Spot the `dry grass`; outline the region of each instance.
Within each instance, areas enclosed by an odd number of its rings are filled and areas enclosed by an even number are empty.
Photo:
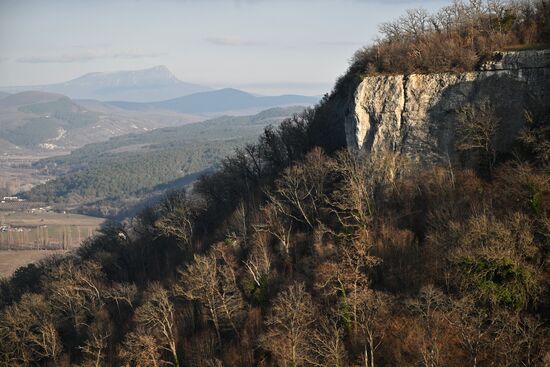
[[[17,251],[7,250],[0,250],[0,278],[7,277],[11,275],[18,268],[27,264],[36,262],[53,255],[65,253],[67,251],[57,250],[21,250]]]
[[[105,219],[75,214],[49,213],[35,213],[11,212],[4,214],[0,214],[0,221],[4,221],[5,223],[15,227],[32,227],[42,225],[80,226],[89,226],[96,227],[102,224]]]
[[[86,239],[94,235],[104,220],[105,219],[73,214],[51,213],[38,213],[12,212],[8,213],[0,213],[0,224],[6,224],[13,228],[19,228],[21,232],[13,231],[0,232],[0,250],[42,250],[69,249],[77,247]]]

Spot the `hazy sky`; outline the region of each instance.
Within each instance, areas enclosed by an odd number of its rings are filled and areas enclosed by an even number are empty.
[[[372,42],[377,32],[377,24],[400,16],[406,8],[421,7],[434,11],[449,2],[444,0],[419,1],[413,0],[158,0],[47,0],[37,1],[15,0],[0,0],[0,86],[34,85],[65,81],[89,72],[141,69],[157,65],[165,65],[181,80],[217,87],[235,87],[258,93],[289,93],[322,94],[328,91],[336,78],[346,70],[350,58],[357,49]]]

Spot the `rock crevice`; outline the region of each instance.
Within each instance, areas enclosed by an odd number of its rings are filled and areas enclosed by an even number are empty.
[[[454,145],[457,116],[463,106],[478,103],[482,100],[489,100],[503,122],[498,144],[499,150],[508,150],[524,123],[524,111],[529,99],[534,98],[540,99],[542,103],[550,103],[548,87],[550,83],[550,50],[531,51],[500,53],[495,56],[495,61],[486,62],[478,71],[462,73],[446,73],[399,75],[381,75],[365,77],[357,88],[344,119],[347,145],[350,150],[363,154],[373,152],[388,150],[407,155],[413,159],[428,162],[455,154]]]

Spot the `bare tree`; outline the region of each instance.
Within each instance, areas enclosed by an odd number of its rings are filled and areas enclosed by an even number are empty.
[[[370,281],[368,272],[381,261],[377,257],[370,255],[370,244],[363,241],[354,241],[349,246],[340,246],[336,262],[328,262],[322,265],[317,273],[317,277],[316,286],[328,294],[330,294],[338,296],[342,305],[342,317],[345,322],[356,336],[359,328],[359,315],[362,302],[363,294],[368,288]]]
[[[313,229],[320,218],[322,204],[325,200],[325,187],[328,179],[329,169],[330,169],[327,158],[320,149],[313,149],[306,157],[303,163],[292,166],[286,169],[276,183],[275,191],[267,193],[270,201],[280,213],[291,219],[304,224]]]
[[[310,296],[306,291],[303,284],[299,283],[291,286],[287,289],[283,291],[277,296],[266,322],[267,330],[261,339],[261,343],[264,348],[272,353],[280,366],[286,367],[307,365],[310,356],[310,352],[308,344],[315,318],[313,303]]]
[[[411,9],[407,10],[405,15],[399,18],[399,22],[405,34],[411,35],[414,38],[419,38],[430,30],[430,14],[426,10],[421,8]]]
[[[185,270],[180,272],[181,276],[175,291],[190,300],[197,300],[207,309],[208,317],[213,323],[220,342],[221,342],[221,336],[220,331],[228,325],[236,333],[238,333],[236,323],[240,315],[244,308],[244,302],[236,283],[236,276],[230,265],[226,264],[219,264],[218,259],[213,252],[207,255],[195,255],[194,260]]]
[[[373,154],[367,157],[357,157],[345,151],[338,153],[332,170],[341,178],[336,188],[327,200],[332,212],[337,218],[340,224],[346,230],[340,231],[348,235],[347,240],[353,240],[368,241],[368,233],[376,207],[376,199],[387,189],[395,190],[400,178],[406,174],[408,168],[406,159],[400,157],[396,154],[388,151]]]
[[[497,115],[495,108],[488,99],[483,99],[476,105],[470,104],[465,106],[459,111],[457,122],[458,122],[457,131],[458,138],[456,148],[460,151],[476,151],[480,153],[482,164],[487,166],[488,172],[491,175],[497,156],[497,135],[500,124],[500,119]]]
[[[87,262],[80,264],[76,264],[72,259],[64,262],[53,270],[49,277],[46,287],[49,298],[54,311],[62,318],[68,319],[72,321],[73,325],[77,331],[83,326],[87,326],[86,319],[90,316],[94,315],[104,304],[104,275],[100,265],[95,262]]]
[[[348,366],[347,359],[347,354],[344,343],[343,336],[344,333],[342,327],[338,325],[337,321],[325,318],[322,318],[317,324],[317,326],[311,334],[311,338],[309,342],[309,354],[308,361],[310,365],[322,367],[327,366],[341,367]]]
[[[161,359],[161,355],[157,347],[157,340],[151,335],[147,334],[144,330],[139,329],[127,334],[122,344],[122,346],[119,352],[119,357],[125,362],[143,367],[159,367],[163,362]]]
[[[365,288],[358,296],[358,304],[359,303],[357,319],[358,326],[364,343],[364,357],[365,367],[375,367],[375,353],[382,342],[382,338],[384,334],[387,325],[384,324],[384,319],[388,311],[390,303],[387,296],[379,292]]]
[[[520,342],[519,342],[523,359],[522,363],[526,366],[546,366],[548,361],[544,359],[550,357],[547,355],[550,347],[550,336],[547,330],[544,329],[544,323],[536,318],[528,315],[523,315],[517,324],[518,335]]]
[[[546,367],[548,364],[548,352],[550,344],[549,339],[548,330],[544,328],[543,322],[531,316],[514,313],[504,310],[499,310],[494,316],[494,323],[495,329],[493,347],[500,358],[499,363],[503,366],[521,366]]]
[[[84,354],[87,358],[87,364],[96,367],[100,367],[104,365],[106,356],[106,351],[108,347],[109,343],[110,331],[102,325],[94,323],[90,328],[88,338],[82,347],[80,348]]]
[[[203,204],[198,200],[190,200],[183,191],[170,193],[163,202],[161,206],[161,216],[155,223],[155,227],[162,235],[175,237],[178,241],[178,244],[182,250],[190,249],[193,245],[194,225],[197,217],[203,209]]]
[[[119,283],[115,283],[110,287],[105,290],[104,294],[106,299],[112,300],[116,305],[120,315],[121,309],[120,311],[121,304],[125,304],[131,308],[133,308],[137,293],[137,288],[135,284]]]
[[[451,302],[451,312],[448,318],[450,322],[456,329],[460,338],[460,342],[469,359],[471,366],[475,367],[479,366],[481,353],[490,345],[493,340],[490,335],[493,331],[493,320],[485,309],[476,304],[472,298],[466,297]]]
[[[375,210],[374,198],[376,188],[373,179],[374,176],[368,161],[362,160],[347,152],[338,153],[335,166],[335,171],[341,176],[341,180],[337,188],[332,194],[329,200],[329,204],[333,207],[333,212],[337,217],[340,223],[346,230],[341,232],[350,233],[354,236],[367,230]]]
[[[529,102],[528,106],[525,111],[525,115],[526,125],[519,136],[520,140],[532,154],[538,162],[544,165],[550,163],[550,106],[540,98],[532,98]]]
[[[52,320],[45,319],[39,320],[39,324],[34,333],[30,337],[31,342],[38,347],[35,351],[36,355],[39,359],[48,359],[52,361],[55,366],[57,366],[59,362],[59,358],[62,352],[62,346],[57,329]]]
[[[271,270],[272,262],[272,257],[271,250],[268,243],[269,239],[267,234],[262,232],[257,232],[254,237],[254,240],[248,257],[244,264],[247,271],[252,278],[257,287],[261,287],[263,286],[262,282],[267,281]]]
[[[134,317],[134,321],[150,335],[156,339],[158,349],[166,351],[171,354],[174,366],[178,367],[179,363],[176,345],[177,345],[176,322],[175,310],[169,298],[168,291],[162,287],[159,283],[152,283],[147,290],[144,303],[136,310]]]
[[[0,316],[0,365],[11,366],[27,366],[42,361],[50,361],[57,366],[62,349],[58,333],[54,325],[54,320],[51,308],[41,295],[33,294],[25,294],[18,303],[6,308]]]
[[[423,367],[436,367],[440,365],[441,358],[440,347],[440,331],[437,322],[437,313],[442,310],[445,304],[445,297],[441,291],[429,284],[421,289],[417,299],[413,300],[410,304],[411,310],[419,316],[425,332],[421,349]]]
[[[290,257],[292,250],[291,234],[292,230],[292,220],[284,215],[277,209],[279,205],[271,203],[265,206],[262,211],[261,223],[254,226],[255,230],[259,232],[265,232],[270,234],[277,239],[283,250],[284,256]]]

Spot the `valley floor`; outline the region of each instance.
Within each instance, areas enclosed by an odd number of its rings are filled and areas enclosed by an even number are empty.
[[[62,254],[80,246],[83,241],[94,235],[105,219],[81,215],[50,212],[38,209],[26,209],[19,211],[0,211],[0,278],[9,276],[18,268],[27,264],[36,262],[52,255]]]
[[[37,262],[53,255],[61,255],[67,252],[67,250],[0,250],[0,278],[9,277],[18,268],[28,264]]]
[[[45,182],[53,178],[44,174],[37,169],[31,167],[32,163],[44,158],[60,154],[67,154],[67,152],[60,152],[55,152],[40,154],[23,154],[19,155],[13,154],[8,154],[0,155],[0,190],[2,193],[12,195],[18,192],[30,190],[32,187]]]

